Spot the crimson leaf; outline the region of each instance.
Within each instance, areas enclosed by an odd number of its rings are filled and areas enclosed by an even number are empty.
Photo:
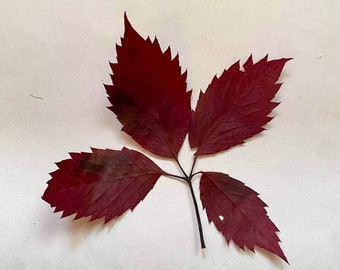
[[[253,63],[251,55],[244,65],[244,71],[240,70],[238,61],[227,70],[225,70],[219,78],[215,76],[205,92],[200,94],[196,109],[192,116],[191,124],[189,130],[189,140],[191,148],[197,148],[196,155],[204,155],[213,154],[230,148],[244,142],[244,140],[262,131],[265,124],[272,119],[268,114],[279,104],[271,101],[279,89],[281,85],[276,83],[285,64],[290,59],[284,58],[267,62],[267,56],[255,64]]]
[[[117,63],[111,65],[113,73],[112,78],[113,85],[105,85],[112,107],[109,108],[117,115],[118,119],[123,125],[122,130],[131,136],[144,148],[159,156],[176,159],[185,137],[187,133],[188,125],[191,115],[191,110],[190,103],[191,91],[186,92],[186,73],[181,74],[178,57],[171,59],[170,47],[163,53],[156,38],[153,42],[148,38],[145,40],[134,30],[125,15],[125,31],[124,36],[121,41],[121,46],[116,45],[117,55]]]
[[[200,183],[200,195],[203,206],[206,210],[209,222],[214,222],[216,227],[224,236],[228,244],[231,240],[241,248],[246,247],[253,252],[255,245],[274,253],[285,261],[288,262],[278,243],[280,241],[276,233],[278,229],[268,217],[265,209],[266,205],[262,200],[258,198],[258,194],[238,180],[232,178],[226,174],[214,172],[203,172]]]
[[[157,40],[143,39],[132,27],[125,14],[125,31],[121,46],[117,45],[117,63],[111,64],[113,85],[105,85],[113,111],[123,126],[122,130],[131,136],[144,148],[159,156],[174,159],[182,171],[182,176],[164,172],[154,162],[139,152],[125,148],[120,151],[92,149],[93,153],[72,153],[71,158],[57,163],[59,169],[51,173],[52,177],[42,198],[58,211],[63,211],[62,217],[75,214],[75,219],[90,216],[92,220],[104,217],[106,223],[129,209],[133,210],[140,201],[144,199],[161,175],[180,179],[188,184],[194,204],[202,248],[205,248],[202,226],[192,183],[193,177],[198,174],[202,174],[200,185],[202,205],[206,210],[210,222],[214,222],[217,228],[224,236],[228,243],[232,240],[242,249],[247,248],[253,251],[256,245],[275,254],[287,262],[286,258],[278,243],[279,239],[276,234],[278,230],[268,217],[265,209],[266,205],[258,197],[256,192],[247,187],[241,182],[222,173],[212,172],[193,172],[196,161],[199,156],[217,153],[244,142],[244,140],[262,131],[265,124],[271,119],[268,115],[277,103],[271,102],[281,85],[276,83],[288,58],[268,61],[267,56],[254,65],[251,56],[243,66],[245,71],[241,71],[238,62],[233,65],[218,78],[214,77],[205,94],[201,92],[195,112],[191,111],[190,105],[191,91],[186,91],[186,73],[181,73],[178,56],[173,59],[169,48],[163,53]],[[188,132],[190,146],[197,149],[189,175],[184,171],[178,159],[178,153]]]
[[[160,168],[144,155],[136,151],[124,148],[120,151],[108,150],[92,149],[93,153],[71,153],[71,159],[60,161],[57,165],[59,169],[51,173],[52,179],[48,182],[48,186],[42,198],[53,207],[56,207],[55,212],[63,211],[63,217],[77,213],[75,219],[88,216],[91,216],[91,220],[98,219],[104,217],[106,223],[114,218],[119,216],[129,209],[133,210],[139,202],[145,198],[163,172]]]

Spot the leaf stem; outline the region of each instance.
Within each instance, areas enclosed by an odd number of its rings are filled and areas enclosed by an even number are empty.
[[[199,233],[200,238],[201,246],[202,249],[206,248],[204,238],[201,220],[200,216],[197,202],[193,188],[192,183],[192,177],[196,175],[202,173],[202,171],[201,171],[194,173],[193,172],[197,160],[197,156],[195,156],[193,162],[190,172],[189,177],[186,173],[180,163],[177,157],[173,157],[179,167],[184,176],[180,176],[168,173],[165,173],[164,175],[183,180],[188,183],[190,190],[190,191],[194,205],[195,213],[196,216]]]
[[[191,178],[193,177],[190,177],[185,179],[189,186],[193,201],[194,205],[197,222],[199,231],[201,246],[202,249],[206,248],[204,240],[203,232],[202,227],[202,225],[198,208],[197,200],[196,199],[192,185]]]
[[[192,177],[198,174],[202,174],[204,172],[202,171],[198,171],[198,172],[191,174],[191,178]]]
[[[184,174],[185,178],[188,178],[188,176],[181,165],[177,157],[176,156],[175,160],[183,174]]]
[[[193,162],[190,172],[190,177],[194,176],[193,175],[193,171],[197,160],[197,156],[195,156]]]
[[[169,173],[165,173],[164,175],[175,178],[180,179],[186,181],[186,177],[176,175]]]

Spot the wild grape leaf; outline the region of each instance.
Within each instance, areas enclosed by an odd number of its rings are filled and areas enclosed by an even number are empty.
[[[145,40],[134,30],[125,15],[125,31],[124,36],[121,41],[121,46],[116,45],[117,55],[117,63],[110,64],[113,72],[112,79],[113,85],[105,85],[112,107],[109,108],[117,115],[118,120],[123,124],[122,130],[128,134],[144,148],[159,156],[170,158],[176,158],[186,136],[191,115],[190,101],[191,91],[186,92],[186,73],[182,74],[179,64],[178,55],[173,59],[171,59],[170,47],[163,53],[156,37],[153,42],[148,38]]]
[[[259,197],[257,193],[242,183],[242,182],[222,173],[212,172],[203,172],[200,182],[200,195],[203,206],[206,210],[209,222],[214,222],[215,226],[223,235],[228,243],[232,240],[238,246],[242,249],[247,248],[254,252],[254,246],[258,246],[278,256],[288,263],[286,258],[278,243],[280,241],[276,233],[279,230],[269,218],[265,209],[266,205]]]
[[[218,78],[215,76],[205,92],[200,94],[196,109],[193,113],[189,130],[189,140],[191,148],[197,148],[195,155],[204,155],[213,154],[230,148],[244,142],[244,140],[262,131],[265,124],[273,118],[267,115],[279,104],[271,101],[279,89],[281,85],[276,83],[285,64],[290,59],[286,58],[268,61],[267,56],[258,62],[254,64],[251,55],[244,65],[244,71],[240,71],[239,62],[235,63]]]
[[[52,179],[48,182],[48,186],[42,198],[53,207],[56,207],[55,212],[63,211],[62,217],[68,216],[76,213],[75,219],[88,216],[93,220],[104,217],[106,223],[114,218],[119,216],[129,209],[133,210],[139,202],[145,198],[163,172],[160,168],[144,155],[136,151],[123,148],[121,151],[109,150],[92,149],[93,153],[71,153],[71,158],[57,163],[59,169],[51,173]]]

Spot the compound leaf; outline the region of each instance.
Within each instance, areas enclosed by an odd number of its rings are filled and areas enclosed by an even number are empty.
[[[182,73],[177,55],[173,59],[169,48],[163,52],[156,38],[152,41],[141,37],[132,27],[125,14],[125,32],[120,45],[116,45],[117,55],[117,63],[110,63],[112,71],[112,85],[105,85],[112,110],[123,126],[122,130],[128,134],[145,149],[161,157],[175,159],[184,175],[180,176],[165,172],[142,153],[124,148],[120,151],[110,150],[92,149],[92,153],[71,153],[71,158],[57,163],[58,169],[52,173],[42,199],[55,208],[55,212],[63,211],[62,217],[76,214],[75,219],[90,216],[92,220],[102,218],[107,222],[129,210],[133,210],[147,195],[162,174],[186,181],[191,189],[201,238],[201,247],[205,247],[198,209],[191,181],[195,175],[202,173],[200,184],[200,197],[208,218],[223,235],[228,243],[233,240],[237,246],[254,251],[255,246],[263,248],[288,262],[279,245],[278,229],[268,217],[265,209],[266,205],[259,197],[257,193],[238,180],[234,179],[223,173],[211,172],[193,172],[197,156],[214,154],[242,143],[247,139],[262,131],[266,123],[271,120],[270,113],[278,104],[272,101],[280,86],[277,81],[288,58],[268,61],[266,57],[254,64],[251,55],[243,66],[244,70],[240,70],[239,62],[235,63],[218,78],[215,76],[205,92],[200,94],[196,109],[192,111],[190,105],[191,91],[187,91],[186,72]],[[178,160],[178,154],[188,132],[190,147],[197,148],[190,174],[186,174]]]

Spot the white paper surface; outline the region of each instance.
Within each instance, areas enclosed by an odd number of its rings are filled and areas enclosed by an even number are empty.
[[[339,181],[340,167],[340,99],[339,80],[340,58],[340,3],[336,1],[67,1],[35,1],[3,0],[0,4],[0,185],[0,253],[1,269],[123,269],[262,269],[339,269],[340,227],[339,209],[340,205]],[[188,187],[163,177],[142,203],[134,211],[105,226],[100,222],[87,223],[83,220],[71,222],[72,218],[60,219],[61,213],[52,214],[53,209],[41,199],[50,173],[56,169],[55,162],[68,158],[68,152],[90,151],[90,147],[119,149],[125,146],[141,150],[129,137],[119,131],[121,126],[109,110],[103,83],[110,83],[108,61],[115,62],[115,45],[123,34],[123,15],[125,10],[136,31],[144,37],[157,35],[163,49],[170,45],[173,53],[179,53],[182,68],[188,70],[188,86],[193,89],[193,106],[195,106],[200,89],[205,90],[214,75],[219,74],[237,60],[245,61],[252,52],[256,61],[268,53],[270,58],[293,57],[293,61],[288,62],[280,79],[285,82],[276,99],[282,102],[273,113],[277,117],[267,126],[268,130],[248,141],[245,145],[199,161],[196,168],[224,172],[242,181],[255,190],[268,205],[269,216],[280,229],[281,246],[290,262],[289,266],[267,253],[257,250],[256,254],[241,251],[232,244],[228,246],[202,210],[201,215],[207,248],[203,253],[199,248],[199,241],[194,211]],[[186,168],[190,168],[192,152],[186,143],[179,157]],[[177,167],[170,162],[150,157],[166,170],[178,174]],[[194,184],[198,195],[198,178]]]

